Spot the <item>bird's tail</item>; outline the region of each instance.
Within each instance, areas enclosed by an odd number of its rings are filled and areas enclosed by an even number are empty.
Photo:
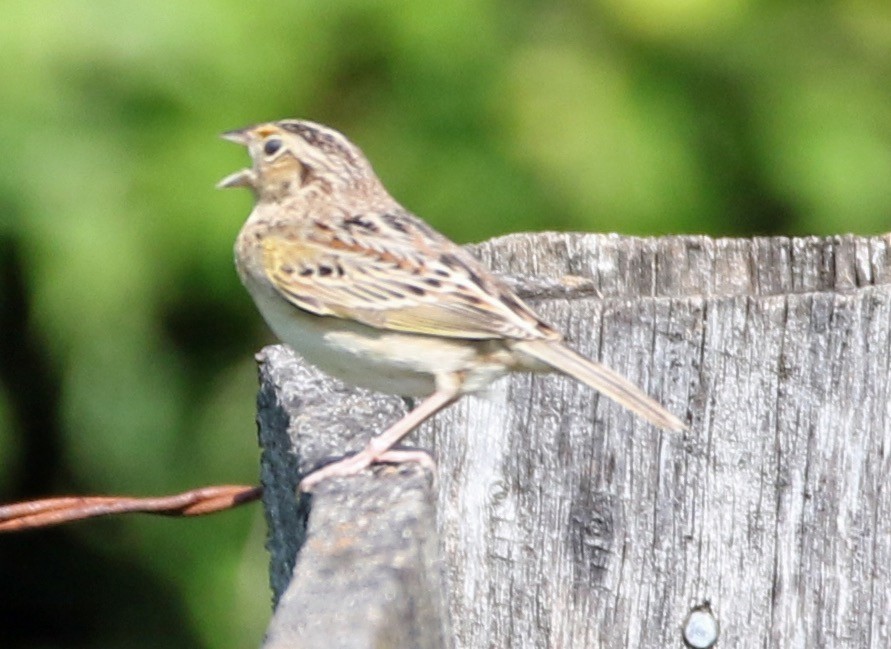
[[[621,405],[659,427],[675,431],[686,431],[686,426],[676,417],[632,383],[614,371],[583,356],[559,342],[548,340],[528,340],[515,343],[513,348],[571,376],[606,395]]]

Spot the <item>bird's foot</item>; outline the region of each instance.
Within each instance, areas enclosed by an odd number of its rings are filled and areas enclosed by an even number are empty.
[[[416,462],[429,471],[435,476],[436,465],[430,454],[423,450],[393,449],[377,454],[367,448],[359,452],[326,465],[306,475],[299,484],[299,491],[309,493],[322,481],[329,478],[356,475],[373,464],[402,464],[410,462]]]

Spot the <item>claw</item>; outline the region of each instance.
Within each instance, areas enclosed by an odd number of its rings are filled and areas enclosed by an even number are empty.
[[[299,491],[307,493],[311,492],[320,482],[333,477],[344,477],[358,474],[373,464],[401,464],[409,462],[416,462],[435,475],[435,463],[428,452],[420,450],[390,450],[375,456],[366,449],[358,453],[324,466],[312,472],[303,478],[299,484]]]

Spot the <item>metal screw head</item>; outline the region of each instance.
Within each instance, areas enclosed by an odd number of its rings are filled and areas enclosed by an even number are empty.
[[[688,646],[697,649],[708,649],[714,645],[717,640],[719,631],[718,627],[718,623],[711,610],[708,604],[702,606],[692,610],[685,621],[683,629],[683,637]]]

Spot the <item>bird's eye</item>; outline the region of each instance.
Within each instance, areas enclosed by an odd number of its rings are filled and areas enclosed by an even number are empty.
[[[278,152],[282,146],[282,141],[277,138],[271,138],[265,142],[263,149],[265,154],[268,156],[271,156]]]

